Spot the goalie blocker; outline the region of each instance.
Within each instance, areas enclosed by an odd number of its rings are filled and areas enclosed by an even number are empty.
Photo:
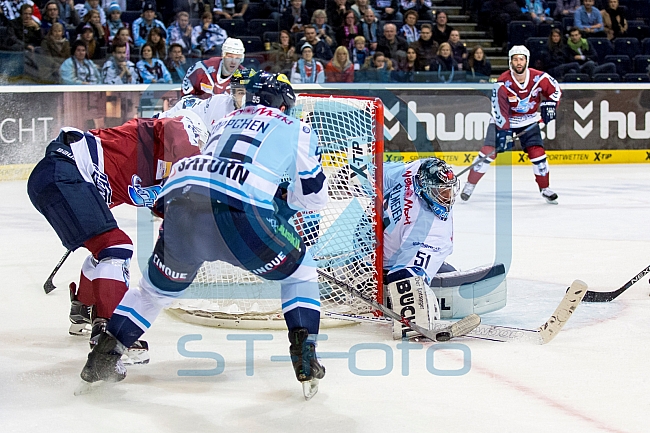
[[[492,266],[479,267],[466,271],[456,271],[436,275],[428,288],[421,277],[417,276],[397,281],[387,285],[389,300],[389,305],[391,309],[419,325],[428,329],[434,329],[433,321],[443,319],[461,319],[473,313],[482,314],[497,310],[504,307],[506,303],[506,292],[505,267],[502,263]],[[403,339],[411,329],[398,322],[393,320],[393,339]]]

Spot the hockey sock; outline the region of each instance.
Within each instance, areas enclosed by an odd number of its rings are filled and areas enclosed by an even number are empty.
[[[306,328],[310,335],[318,334],[320,321],[320,297],[316,269],[316,265],[308,252],[298,267],[290,276],[281,281],[281,287],[282,309],[288,329],[301,328]]]
[[[483,176],[487,171],[490,165],[494,160],[495,156],[493,155],[475,166],[469,171],[468,180],[467,182],[475,185]],[[475,162],[481,158],[491,154],[495,148],[491,146],[483,146],[480,150],[478,155],[473,162]]]
[[[92,284],[93,279],[94,281],[97,261],[93,257],[92,255],[88,255],[82,265],[80,280],[76,295],[77,300],[86,305],[90,306],[95,304],[95,299]]]
[[[549,171],[546,154],[544,148],[540,146],[531,146],[525,149],[533,165],[533,170],[535,178],[540,190],[549,187]]]

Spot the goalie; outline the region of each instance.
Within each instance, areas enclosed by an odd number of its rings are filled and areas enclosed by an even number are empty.
[[[392,308],[406,316],[410,313],[420,326],[430,326],[433,320],[444,318],[461,318],[473,313],[483,313],[503,307],[505,303],[505,286],[502,291],[494,290],[504,278],[505,272],[503,265],[460,272],[444,261],[453,252],[453,213],[452,208],[459,190],[459,181],[448,164],[436,157],[406,163],[385,163],[383,180],[384,186],[384,248],[384,262],[385,281],[392,304]],[[398,339],[402,336],[401,324],[393,333]],[[442,296],[440,305],[435,295]],[[416,291],[418,285],[422,288]]]

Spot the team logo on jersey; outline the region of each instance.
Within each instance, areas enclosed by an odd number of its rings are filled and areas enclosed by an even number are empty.
[[[149,187],[141,187],[141,179],[136,175],[132,175],[132,184],[128,186],[128,193],[130,198],[135,206],[152,208],[154,203],[162,188],[157,185]]]
[[[309,134],[311,130],[308,126],[303,126],[302,129],[304,133]]]
[[[535,102],[530,101],[532,100],[531,99],[530,95],[529,97],[523,99],[518,102],[517,106],[513,108],[513,112],[514,111],[518,113],[526,113],[533,109],[535,106]]]
[[[99,167],[93,163],[94,171],[92,175],[93,182],[100,194],[104,200],[108,205],[112,204],[112,189],[107,175],[99,170]]]

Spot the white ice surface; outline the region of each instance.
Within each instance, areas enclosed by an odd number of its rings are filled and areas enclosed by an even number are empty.
[[[547,346],[532,346],[459,339],[471,352],[471,367],[467,375],[443,377],[427,371],[424,349],[411,351],[407,368],[387,326],[367,324],[323,331],[329,338],[319,344],[318,353],[348,352],[358,343],[380,343],[391,349],[392,372],[378,376],[354,375],[345,359],[324,359],[328,375],[320,382],[320,392],[307,403],[287,362],[272,362],[270,357],[288,355],[286,332],[235,331],[189,325],[163,313],[146,335],[151,347],[151,364],[129,368],[127,380],[87,396],[72,396],[88,351],[87,340],[67,335],[69,302],[67,284],[77,278],[86,251],[79,250],[69,258],[54,281],[58,288],[46,297],[41,286],[64,251],[53,230],[33,208],[26,195],[26,182],[0,182],[0,289],[3,301],[0,313],[0,432],[284,432],[647,432],[650,428],[650,304],[648,278],[644,278],[611,304],[582,304],[560,335]],[[508,277],[508,307],[483,317],[484,323],[536,328],[550,315],[573,279],[583,279],[593,290],[615,290],[650,263],[650,178],[647,165],[605,165],[601,166],[552,166],[550,183],[560,197],[558,206],[547,205],[536,190],[531,167],[513,167],[512,257]],[[475,190],[470,202],[458,202],[455,211],[455,251],[448,261],[463,269],[492,262],[495,254],[494,187],[497,176],[494,166]],[[226,361],[222,375],[193,377],[179,376],[178,370],[209,370],[215,368],[215,360],[182,356],[176,347],[180,338],[192,334],[202,334],[202,340],[188,343],[186,349],[193,352],[218,352]],[[255,342],[253,376],[247,375],[245,342],[228,340],[227,334],[272,334],[273,340]],[[357,369],[380,370],[386,366],[386,355],[378,349],[357,352]],[[457,349],[435,351],[435,367],[441,371],[463,368],[463,356]],[[136,211],[124,206],[114,211],[122,227],[136,239]],[[136,283],[141,273],[134,259],[131,280]],[[145,245],[140,253],[147,257],[152,245]]]

